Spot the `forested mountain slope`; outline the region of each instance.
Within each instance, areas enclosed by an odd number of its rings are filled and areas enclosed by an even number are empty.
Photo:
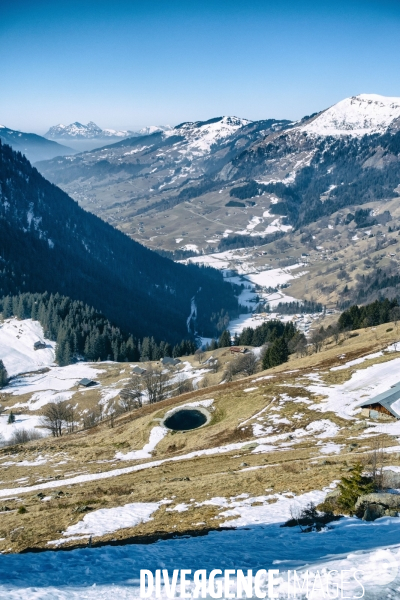
[[[196,331],[204,335],[214,335],[227,312],[235,315],[238,305],[232,286],[224,282],[220,273],[192,265],[188,267],[177,264],[154,253],[81,208],[64,192],[44,179],[26,158],[6,145],[0,144],[0,296],[22,292],[57,292],[90,304],[102,312],[119,326],[139,337],[152,335],[158,340],[162,339],[174,343]]]
[[[271,212],[287,216],[291,224],[297,226],[313,222],[321,216],[332,214],[338,210],[352,205],[396,197],[400,178],[400,99],[363,94],[342,101],[325,111],[292,129],[268,136],[236,156],[219,174],[220,181],[243,182],[257,181],[260,187],[249,186],[243,190],[231,190],[231,195],[244,199],[253,197],[264,191],[275,194],[281,201]]]

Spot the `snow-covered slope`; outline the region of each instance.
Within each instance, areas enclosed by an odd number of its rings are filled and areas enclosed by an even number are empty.
[[[361,94],[343,100],[321,113],[311,122],[306,125],[298,128],[302,131],[322,136],[339,136],[343,135],[360,136],[368,134],[378,133],[382,134],[389,128],[393,121],[400,118],[400,98],[394,97],[389,97],[373,94]]]
[[[147,126],[141,129],[137,132],[135,132],[135,135],[150,135],[154,133],[161,132],[167,132],[172,130],[173,128],[172,127],[168,125],[164,126],[160,125],[159,126],[151,125],[152,126]]]
[[[21,321],[13,318],[5,321],[0,327],[0,358],[3,362],[7,370],[9,376],[14,376],[18,374],[37,370],[43,367],[53,365],[55,356],[55,342],[45,339],[42,327],[38,321],[33,321],[29,319]],[[34,343],[38,341],[46,342],[46,348],[34,350]]]
[[[189,122],[183,123],[175,127],[172,131],[166,132],[167,135],[182,135],[188,144],[186,148],[186,152],[192,152],[200,155],[208,153],[213,145],[218,143],[233,135],[242,127],[250,123],[250,120],[227,116],[215,118],[204,122]]]
[[[134,134],[130,131],[120,131],[112,129],[102,129],[93,122],[91,121],[86,125],[77,122],[67,125],[59,124],[51,127],[45,135],[46,138],[55,139],[99,139],[113,137],[118,137],[122,138]]]

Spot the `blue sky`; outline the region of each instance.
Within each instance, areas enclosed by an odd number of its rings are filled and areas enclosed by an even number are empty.
[[[344,1],[246,0],[215,1],[105,0],[52,0],[0,0],[0,123],[18,129],[43,133],[53,124],[92,120],[102,127],[129,128],[133,129],[152,124],[175,124],[187,120],[200,120],[227,114],[253,119],[270,118],[298,118],[327,107],[348,96],[360,93],[374,93],[400,97],[400,1]]]

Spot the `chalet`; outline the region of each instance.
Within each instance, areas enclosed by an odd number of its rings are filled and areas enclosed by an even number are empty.
[[[42,341],[37,341],[33,344],[33,348],[36,352],[36,350],[45,349],[46,347],[46,343]]]
[[[230,349],[231,354],[239,354],[239,353],[243,354],[247,352],[247,350],[246,348],[242,348],[235,346],[231,346]]]
[[[98,383],[93,380],[91,380],[87,378],[83,378],[78,382],[78,386],[90,387],[98,385]]]
[[[400,419],[400,383],[397,383],[388,390],[372,398],[360,405],[362,416],[378,419]]]
[[[132,374],[139,375],[144,375],[147,371],[147,370],[136,365],[137,366],[134,366],[132,370]]]
[[[163,357],[160,362],[161,362],[162,365],[176,366],[177,364],[181,363],[181,360],[177,358],[165,357]]]

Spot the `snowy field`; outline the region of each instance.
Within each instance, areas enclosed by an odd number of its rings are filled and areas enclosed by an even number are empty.
[[[319,501],[325,496],[327,490],[313,492],[294,498],[289,495],[280,495],[274,504],[251,507],[251,499],[244,494],[235,498],[212,498],[209,502],[221,507],[224,515],[237,517],[228,523],[239,529],[210,532],[206,537],[185,537],[161,541],[147,545],[106,546],[62,552],[52,551],[1,556],[0,594],[1,600],[102,600],[140,598],[139,577],[141,568],[149,570],[167,569],[171,578],[173,569],[187,569],[192,571],[188,576],[187,597],[194,597],[193,572],[199,569],[206,569],[208,576],[213,569],[247,570],[276,569],[274,593],[281,599],[290,597],[305,598],[302,594],[288,596],[288,571],[296,570],[301,582],[301,573],[307,569],[309,573],[309,599],[363,597],[369,600],[395,599],[399,597],[400,585],[400,519],[384,517],[370,524],[350,517],[332,524],[330,529],[317,533],[301,534],[297,528],[281,528],[280,524],[289,517],[292,505],[305,506],[310,500]],[[110,512],[109,518],[103,515],[90,525],[89,520],[79,528],[79,534],[90,535],[90,531],[111,530],[124,514],[131,523],[148,519],[157,507],[149,503],[142,506],[133,504],[124,507],[120,514]],[[347,570],[342,581],[332,574],[329,596],[326,587],[326,572]],[[358,569],[357,579],[364,586],[365,594],[354,578],[354,569]],[[265,581],[261,586],[262,593],[268,594]],[[231,576],[232,590],[236,590],[235,577]],[[179,581],[174,596],[180,597]],[[335,595],[335,582],[339,584],[339,593]],[[161,597],[166,598],[166,590],[161,588]]]
[[[191,263],[202,265],[207,265],[222,271],[226,281],[239,285],[245,285],[238,299],[241,306],[248,308],[249,312],[241,314],[229,323],[229,330],[232,335],[239,334],[247,327],[256,328],[265,321],[277,318],[285,322],[293,319],[291,315],[280,315],[273,311],[261,319],[250,312],[254,310],[257,302],[257,295],[260,300],[268,303],[271,308],[275,308],[280,303],[298,302],[297,299],[280,291],[274,292],[267,292],[262,288],[275,288],[286,284],[294,279],[305,275],[308,271],[292,272],[305,265],[301,263],[282,268],[257,270],[252,262],[252,255],[246,247],[212,254],[193,257],[178,262],[186,264]],[[300,330],[307,332],[308,328],[305,323],[296,322]],[[317,314],[309,316],[311,321],[320,316]],[[260,289],[256,293],[256,286]]]
[[[30,400],[23,402],[19,402],[13,406],[19,409],[24,408],[35,411],[57,398],[64,400],[70,399],[77,390],[77,383],[83,378],[95,379],[103,370],[98,368],[94,368],[92,364],[83,362],[61,367],[50,367],[48,371],[44,373],[38,373],[13,379],[2,391],[17,396],[27,394],[31,394]]]
[[[269,287],[274,287],[288,283],[291,279],[297,278],[308,273],[305,271],[295,274],[292,273],[292,271],[302,266],[300,263],[283,268],[279,268],[261,271],[261,272],[253,274],[249,274],[245,277],[251,282],[260,286]]]
[[[42,327],[39,322],[28,319],[22,321],[12,318],[5,321],[0,326],[0,358],[3,362],[10,377],[18,374],[37,370],[54,364],[55,352],[55,342],[45,339]],[[40,341],[46,343],[46,348],[34,351],[34,343]]]
[[[27,414],[16,415],[16,421],[12,424],[8,424],[8,413],[4,415],[0,415],[0,444],[9,441],[12,437],[15,431],[24,429],[25,430],[30,430],[35,428],[39,426],[40,424],[41,417],[37,415]],[[39,432],[43,435],[49,435],[50,432],[48,430],[40,429]]]

